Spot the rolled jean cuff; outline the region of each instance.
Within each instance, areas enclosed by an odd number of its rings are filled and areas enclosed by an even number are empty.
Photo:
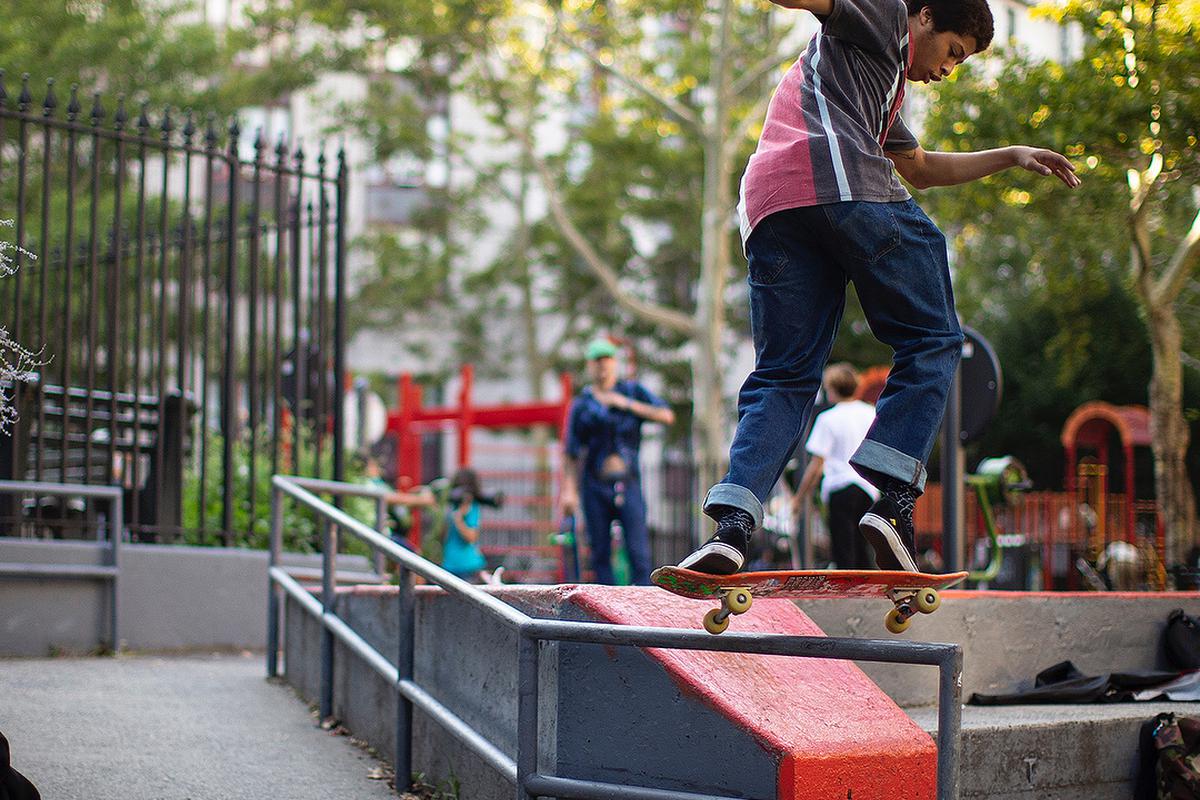
[[[860,467],[889,476],[913,486],[919,492],[924,493],[927,476],[925,466],[917,459],[888,446],[866,438],[850,459],[850,464],[855,467]]]
[[[742,486],[731,483],[718,483],[710,488],[704,501],[703,511],[711,517],[710,509],[716,506],[727,506],[742,510],[752,515],[756,529],[762,526],[763,512],[762,505],[752,491]]]

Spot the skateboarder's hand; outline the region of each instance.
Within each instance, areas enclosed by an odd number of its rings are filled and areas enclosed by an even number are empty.
[[[1081,180],[1075,173],[1075,169],[1072,163],[1064,156],[1051,150],[1022,146],[1014,147],[1014,154],[1017,165],[1027,170],[1044,175],[1057,177],[1068,187],[1074,188],[1080,185]]]

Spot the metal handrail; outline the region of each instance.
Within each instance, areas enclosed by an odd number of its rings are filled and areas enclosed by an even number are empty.
[[[110,646],[113,652],[120,652],[118,606],[120,566],[120,545],[124,535],[123,492],[120,486],[109,486],[31,481],[0,480],[0,493],[63,496],[80,496],[110,500],[109,538],[110,542],[108,564],[104,566],[57,564],[0,563],[0,576],[30,578],[60,577],[65,578],[87,578],[108,581],[110,585],[109,600],[110,611],[109,624]]]
[[[937,749],[937,797],[941,800],[957,800],[960,744],[962,650],[959,645],[890,640],[876,640],[752,633],[727,633],[718,638],[700,631],[533,618],[403,547],[304,488],[330,494],[363,493],[362,486],[276,475],[272,481],[272,520],[268,600],[267,674],[278,675],[280,589],[322,623],[320,695],[320,716],[329,717],[333,710],[333,641],[341,641],[391,685],[403,700],[397,703],[395,774],[402,777],[411,773],[412,706],[417,706],[514,784],[519,800],[542,796],[569,798],[620,798],[624,800],[733,800],[692,793],[565,778],[537,773],[539,642],[568,641],[611,645],[766,654],[847,660],[936,665],[939,670]],[[518,634],[518,689],[517,756],[514,760],[412,681],[414,617],[413,584],[407,572],[415,573],[514,627]],[[399,641],[395,667],[333,611],[338,530],[347,530],[399,566]],[[282,501],[286,495],[325,519],[322,529],[323,568],[322,598],[319,602],[279,565],[282,541]]]

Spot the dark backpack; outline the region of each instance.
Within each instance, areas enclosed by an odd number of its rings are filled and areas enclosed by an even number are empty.
[[[1200,719],[1182,717],[1178,718],[1173,713],[1162,713],[1142,726],[1139,745],[1141,762],[1134,800],[1194,800],[1200,796],[1200,768],[1197,757],[1200,753]]]
[[[1165,649],[1168,660],[1175,668],[1182,670],[1200,669],[1200,621],[1184,613],[1183,609],[1176,609],[1169,613],[1165,634]]]

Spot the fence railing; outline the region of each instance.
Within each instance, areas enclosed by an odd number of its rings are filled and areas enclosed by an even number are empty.
[[[24,579],[53,578],[75,578],[105,581],[109,583],[109,603],[108,638],[109,646],[114,652],[120,649],[118,606],[121,543],[125,533],[123,506],[123,494],[120,487],[0,480],[0,494],[16,499],[19,508],[23,495],[33,495],[35,504],[41,496],[93,498],[108,501],[104,522],[109,543],[107,565],[79,565],[0,562],[0,576]]]
[[[0,280],[0,315],[13,339],[42,357],[27,381],[0,388],[22,413],[10,436],[0,434],[0,478],[124,486],[130,534],[135,541],[174,541],[188,528],[193,540],[232,544],[235,535],[265,521],[269,476],[280,471],[343,478],[342,382],[332,376],[344,374],[347,168],[344,151],[330,160],[262,129],[247,137],[238,125],[168,109],[153,117],[145,105],[127,109],[124,99],[83,98],[75,86],[61,99],[51,83],[37,100],[26,78],[11,92],[0,70],[0,217],[16,271]]]
[[[514,784],[517,800],[546,796],[581,798],[627,798],[631,800],[699,800],[699,794],[573,779],[538,773],[539,644],[544,641],[566,641],[621,646],[650,647],[927,665],[939,668],[937,751],[937,795],[940,800],[957,798],[960,743],[962,650],[959,645],[892,640],[851,639],[752,633],[727,633],[718,638],[700,631],[533,618],[433,564],[314,494],[361,493],[363,487],[275,475],[272,482],[272,527],[268,592],[267,673],[277,676],[280,639],[281,590],[322,623],[319,707],[322,718],[333,714],[334,642],[339,641],[391,685],[397,694],[395,773],[400,784],[412,771],[412,710],[417,707]],[[513,759],[413,680],[415,616],[414,574],[438,586],[515,630],[518,638],[518,706],[516,755]],[[397,566],[399,634],[394,660],[376,650],[335,612],[335,581],[338,538],[343,532],[355,537]],[[319,602],[280,566],[284,500],[302,504],[322,519],[322,588]]]

